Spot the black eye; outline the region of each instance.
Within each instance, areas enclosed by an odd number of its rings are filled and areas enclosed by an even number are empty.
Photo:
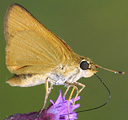
[[[87,70],[89,66],[90,65],[86,62],[88,61],[82,61],[80,64],[80,68],[83,70]]]

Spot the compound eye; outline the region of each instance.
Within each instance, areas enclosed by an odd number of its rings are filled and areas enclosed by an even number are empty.
[[[90,65],[86,62],[88,61],[82,61],[80,64],[80,68],[83,70],[87,70],[89,66]]]

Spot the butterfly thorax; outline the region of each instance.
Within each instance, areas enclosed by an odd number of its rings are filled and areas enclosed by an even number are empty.
[[[55,72],[51,72],[49,76],[49,80],[52,81],[53,84],[58,85],[64,85],[66,81],[67,82],[72,83],[77,81],[81,76],[80,71],[78,67],[70,66],[66,66],[62,68],[61,67],[55,70],[53,71]]]

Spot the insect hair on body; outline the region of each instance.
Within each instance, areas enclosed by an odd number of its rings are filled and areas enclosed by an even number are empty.
[[[51,91],[53,87],[53,85],[64,85],[68,88],[67,89],[64,95],[64,97],[72,85],[73,89],[69,97],[69,101],[70,100],[75,89],[76,89],[77,93],[75,97],[76,99],[78,95],[84,88],[86,86],[82,84],[78,82],[77,82],[81,77],[85,77],[85,78],[93,76],[97,71],[97,68],[102,68],[102,67],[95,64],[88,58],[81,56],[77,54],[62,40],[56,36],[45,27],[28,12],[25,8],[20,5],[16,4],[12,4],[8,9],[6,14],[5,21],[5,28],[6,50],[6,65],[10,72],[14,74],[14,76],[9,80],[6,82],[13,86],[28,87],[37,85],[41,84],[45,84],[46,89],[46,93],[44,103],[42,110],[43,110],[46,104],[48,96]],[[123,74],[123,71],[122,73],[117,71],[111,71],[114,72]],[[77,86],[81,86],[80,90],[79,88],[78,90]],[[50,82],[50,87],[49,85]]]

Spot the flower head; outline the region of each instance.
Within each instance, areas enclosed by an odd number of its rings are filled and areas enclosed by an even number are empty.
[[[77,104],[73,106],[72,104],[74,100],[74,98],[69,101],[62,97],[62,94],[60,90],[60,93],[55,103],[51,100],[50,101],[51,103],[48,108],[43,110],[41,114],[38,113],[40,112],[33,112],[22,114],[21,113],[15,114],[5,119],[6,120],[70,120],[68,119],[73,120],[77,119],[77,114],[74,110],[80,106],[80,104]],[[76,100],[76,101],[80,99],[80,96],[78,96]]]

